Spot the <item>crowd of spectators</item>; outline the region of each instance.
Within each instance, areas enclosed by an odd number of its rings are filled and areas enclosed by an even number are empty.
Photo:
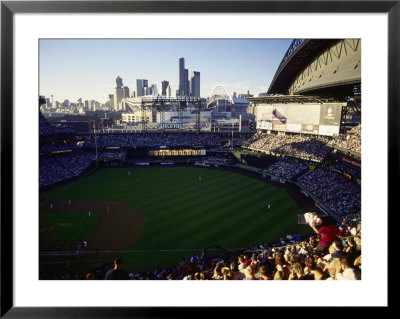
[[[97,147],[144,147],[169,146],[219,146],[221,143],[220,134],[196,133],[187,133],[183,134],[175,133],[145,133],[143,134],[111,134],[97,135]],[[85,147],[94,147],[94,136],[85,136]]]
[[[334,164],[331,166],[342,172],[348,173],[349,174],[355,178],[361,179],[361,169],[350,165],[345,163],[344,163],[339,162]]]
[[[266,169],[263,171],[266,173],[281,177],[289,180],[293,180],[296,177],[301,173],[308,169],[309,162],[301,160],[294,158],[282,158],[277,161]]]
[[[77,152],[77,151],[72,154],[65,154],[57,156],[43,157],[40,159],[39,170],[39,187],[48,186],[60,182],[79,175],[89,167],[91,163],[95,160],[95,152]]]
[[[70,127],[62,125],[51,125],[47,120],[42,114],[43,113],[39,112],[39,135],[42,136],[47,135],[64,134],[68,134],[75,133],[75,130]]]
[[[340,139],[342,138],[332,139],[328,144],[328,145],[335,148],[336,147],[350,151],[356,153],[361,154],[361,125],[358,125],[350,130],[347,134],[345,138]]]
[[[331,169],[323,167],[320,167],[301,177],[298,181],[302,186],[313,194],[326,206],[333,211],[339,216],[344,216],[348,214],[360,212],[361,206],[361,185],[353,181],[348,179]]]
[[[210,155],[203,158],[202,157],[202,161],[206,163],[218,164],[222,164],[221,165],[230,163],[233,160],[231,156],[222,156],[214,155]]]
[[[98,159],[101,160],[125,160],[126,158],[126,151],[100,151],[98,155]]]
[[[323,226],[316,228],[316,234],[307,235],[287,234],[285,238],[281,238],[276,243],[253,245],[235,254],[228,255],[222,254],[213,258],[206,258],[204,254],[197,256],[194,252],[190,258],[183,258],[174,265],[160,269],[142,272],[137,272],[131,269],[125,269],[123,261],[117,256],[111,268],[101,263],[90,272],[82,276],[72,273],[53,279],[87,279],[110,280],[116,279],[137,280],[361,280],[361,226],[360,215],[354,215],[345,217],[341,222],[333,222],[332,227],[336,230],[330,234],[331,240],[324,251],[319,250],[324,233]]]
[[[193,133],[184,133],[186,134],[172,133],[165,134],[159,133],[145,133],[131,134],[127,133],[125,134],[102,134],[96,136],[96,143],[94,134],[86,135],[78,135],[66,141],[50,141],[41,145],[40,146],[40,152],[45,153],[69,149],[74,150],[83,148],[88,149],[95,148],[96,144],[98,148],[116,147],[125,148],[148,147],[166,146],[177,147],[191,147],[196,146],[213,147],[217,147],[221,145],[221,139],[219,134],[211,134],[205,133],[201,134]]]
[[[242,143],[242,146],[251,149],[271,152],[276,154],[287,155],[304,159],[321,161],[326,158],[331,149],[325,145],[330,140],[326,137],[319,137],[317,138],[312,136],[296,134],[294,135],[288,134],[282,135],[262,133],[258,133]]]

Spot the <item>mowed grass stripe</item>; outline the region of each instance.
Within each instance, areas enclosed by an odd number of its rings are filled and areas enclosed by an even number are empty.
[[[201,195],[196,197],[196,200],[187,200],[183,197],[178,200],[176,200],[170,208],[170,210],[173,210],[173,215],[163,216],[158,216],[153,218],[147,219],[153,223],[151,224],[156,224],[156,222],[162,222],[163,219],[168,219],[171,224],[178,222],[184,222],[186,217],[189,221],[198,216],[193,212],[200,211],[207,209],[211,209],[218,204],[222,206],[226,205],[226,198],[223,202],[220,197],[225,197],[229,200],[232,198],[228,196],[233,194],[236,190],[239,191],[238,186],[234,189],[224,188],[220,187],[220,193],[212,190],[210,194],[208,194],[206,189]],[[219,199],[218,201],[214,201],[214,199]],[[185,213],[185,211],[189,212],[191,213]],[[222,193],[221,190],[225,190]],[[206,198],[206,201],[203,199]],[[179,203],[183,202],[184,204]]]
[[[210,216],[211,220],[209,225],[205,225],[204,229],[205,227],[210,234],[215,233],[218,237],[222,233],[226,234],[237,231],[238,227],[241,229],[247,225],[246,219],[250,218],[251,219],[264,215],[263,212],[266,212],[266,209],[261,206],[251,206],[249,207],[247,202],[242,201],[240,205],[236,205],[234,208],[225,203],[225,205],[232,210],[214,219]],[[262,194],[258,196],[252,196],[250,200],[255,202],[259,201],[263,197]],[[282,194],[274,195],[277,201],[281,198]]]
[[[130,169],[104,169],[82,181],[82,184],[78,186],[87,192],[97,193],[92,186],[87,188],[87,186],[92,184],[99,185],[97,180],[101,181],[106,180],[109,182],[105,184],[103,183],[100,184],[105,191],[110,194],[117,194],[121,191],[121,187],[125,184],[133,186],[138,185],[138,190],[142,189],[146,189],[154,187],[154,179],[159,182],[173,179],[177,176],[182,176],[194,168],[186,168],[187,170],[182,173],[176,173],[176,168],[172,177],[169,168],[135,168]],[[127,176],[128,170],[131,171],[131,176]],[[63,197],[68,196],[67,192],[62,194]]]
[[[139,204],[146,206],[154,202],[154,198],[156,197],[158,201],[166,200],[171,197],[175,196],[178,191],[182,189],[187,189],[191,184],[196,190],[196,185],[192,185],[195,178],[185,178],[186,183],[180,183],[175,181],[175,175],[172,179],[168,176],[168,185],[159,182],[159,179],[156,184],[154,181],[156,178],[162,178],[163,176],[157,173],[158,174],[153,174],[148,178],[152,182],[148,184],[151,185],[150,192],[144,185],[140,185],[140,191],[137,190],[134,184],[127,184],[122,189],[113,187],[114,188],[108,191],[102,186],[103,190],[98,190],[92,187],[93,194],[97,195],[100,192],[104,192],[107,194],[107,198],[124,202],[131,204],[138,208]],[[155,179],[153,181],[152,175]]]
[[[190,214],[178,210],[168,212],[162,211],[165,213],[165,217],[157,220],[153,220],[150,227],[146,227],[145,232],[141,238],[147,238],[147,233],[151,232],[150,240],[146,240],[146,245],[151,245],[151,242],[157,242],[159,238],[167,236],[169,232],[176,231],[176,228],[181,227],[186,223],[190,222],[194,222],[200,225],[200,221],[203,219],[207,220],[209,217],[208,215],[211,211],[214,217],[218,215],[218,211],[221,207],[216,206],[217,202],[209,202],[204,204],[191,207],[187,208],[186,211],[190,211]],[[219,203],[222,208],[225,204]],[[229,190],[224,191],[229,194],[230,190]],[[218,197],[218,194],[214,196]]]
[[[246,218],[242,211],[248,207],[247,202],[241,202],[241,206],[235,201],[235,197],[230,197],[225,199],[225,201],[219,201],[217,206],[210,203],[209,207],[208,205],[197,208],[195,214],[191,214],[186,218],[182,218],[182,214],[178,214],[174,220],[168,225],[160,225],[159,228],[172,229],[174,224],[178,224],[179,228],[176,234],[169,235],[175,237],[181,236],[181,241],[184,237],[186,243],[192,242],[191,237],[198,235],[201,236],[199,231],[206,228],[208,232],[212,228],[222,227],[226,227],[226,219],[233,220],[232,214],[233,216],[240,209],[240,215],[234,218],[241,217]],[[158,239],[153,237],[153,242]],[[168,236],[164,234],[160,236],[164,237]],[[256,201],[256,196],[252,198]],[[199,232],[194,231],[198,228]],[[260,193],[254,192],[255,195]],[[229,188],[226,192],[230,192]],[[263,194],[257,196],[262,196]]]
[[[267,211],[264,215],[254,216],[247,221],[243,226],[244,231],[239,234],[232,239],[238,243],[242,243],[244,244],[250,242],[250,241],[256,243],[255,239],[260,237],[264,233],[263,241],[268,238],[267,233],[273,231],[272,238],[276,240],[285,235],[286,235],[286,232],[282,232],[283,227],[280,227],[284,224],[297,224],[297,212],[294,210],[296,206],[292,205],[286,204],[286,208],[282,208],[278,213],[271,213],[271,211]],[[293,216],[293,218],[288,218],[288,216]],[[259,221],[262,220],[262,223]]]
[[[160,200],[156,201],[152,198],[151,201],[147,201],[144,206],[142,201],[136,205],[146,216],[146,222],[150,222],[152,224],[160,222],[164,219],[168,219],[170,216],[164,212],[167,211],[173,211],[185,209],[189,211],[193,210],[193,206],[203,205],[205,197],[210,202],[222,195],[214,191],[221,189],[220,185],[214,183],[212,187],[204,187],[198,191],[193,188],[184,188],[185,192],[177,193],[173,197],[168,195]],[[224,181],[227,181],[226,177]],[[194,194],[195,198],[193,199]]]
[[[247,202],[243,202],[239,205],[227,205],[227,210],[224,214],[219,216],[215,219],[211,216],[208,224],[203,226],[206,230],[208,234],[208,240],[212,241],[216,244],[221,243],[221,239],[229,239],[230,235],[235,234],[233,235],[236,239],[238,233],[249,232],[251,229],[248,222],[253,221],[258,224],[260,223],[260,218],[265,219],[263,210],[252,208],[254,207],[249,208]],[[198,234],[194,234],[188,243],[194,247],[202,243],[202,237]],[[222,237],[221,234],[225,234]]]
[[[229,176],[225,176],[221,175],[215,177],[210,180],[210,176],[207,180],[198,181],[197,173],[196,175],[192,177],[185,174],[185,179],[184,183],[179,180],[171,180],[174,182],[169,185],[165,185],[161,183],[158,183],[152,186],[152,193],[150,197],[147,190],[137,193],[135,193],[135,197],[143,208],[154,203],[154,195],[157,195],[157,202],[167,201],[174,200],[180,200],[181,197],[193,196],[197,196],[200,192],[207,192],[207,187],[217,189],[221,186],[220,184],[229,179]]]
[[[217,185],[211,188],[206,188],[200,191],[196,192],[196,196],[194,199],[190,199],[190,195],[194,194],[185,194],[181,196],[177,196],[171,201],[167,201],[169,202],[164,205],[164,209],[168,209],[177,212],[177,213],[184,210],[191,212],[198,208],[208,206],[212,207],[219,202],[222,202],[222,197],[229,197],[233,193],[241,191],[241,185],[235,186],[229,185],[229,183],[226,183],[222,185]],[[155,215],[151,214],[153,215],[147,219],[149,222],[153,222],[160,221],[160,218],[167,218],[164,216]],[[158,205],[156,203],[154,206],[155,210],[157,210]]]

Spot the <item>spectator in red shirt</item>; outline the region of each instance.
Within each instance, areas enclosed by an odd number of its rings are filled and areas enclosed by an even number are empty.
[[[324,216],[322,219],[322,223],[318,230],[315,226],[311,228],[313,228],[315,232],[319,235],[320,239],[319,244],[318,242],[317,250],[323,253],[324,254],[328,254],[329,252],[329,248],[332,243],[337,237],[339,233],[339,229],[336,224],[336,220],[333,217],[329,216]]]

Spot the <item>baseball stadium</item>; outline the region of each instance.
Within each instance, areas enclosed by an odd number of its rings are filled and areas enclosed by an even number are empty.
[[[173,97],[161,95],[126,97],[121,100],[121,110],[105,115],[100,113],[78,116],[50,117],[45,113],[49,98],[39,95],[39,280],[94,279],[171,280],[361,280],[361,39],[294,39],[277,69],[267,92],[257,97],[235,97],[222,85],[217,85],[207,99],[185,95]]]

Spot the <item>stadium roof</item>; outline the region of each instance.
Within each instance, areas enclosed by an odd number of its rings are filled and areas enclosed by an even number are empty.
[[[292,45],[290,46],[277,70],[268,90],[268,94],[274,93],[281,94],[287,94],[289,86],[305,66],[317,57],[330,46],[340,41],[339,39],[310,39],[302,40],[298,39],[298,41],[293,41]]]
[[[249,103],[249,100],[248,99],[244,99],[233,97],[232,98],[232,99],[234,103],[247,104]]]
[[[262,103],[271,104],[278,103],[282,104],[293,103],[327,103],[332,102],[330,103],[339,102],[344,102],[333,98],[327,98],[316,96],[294,95],[271,95],[269,96],[248,98],[249,101],[259,104]]]

